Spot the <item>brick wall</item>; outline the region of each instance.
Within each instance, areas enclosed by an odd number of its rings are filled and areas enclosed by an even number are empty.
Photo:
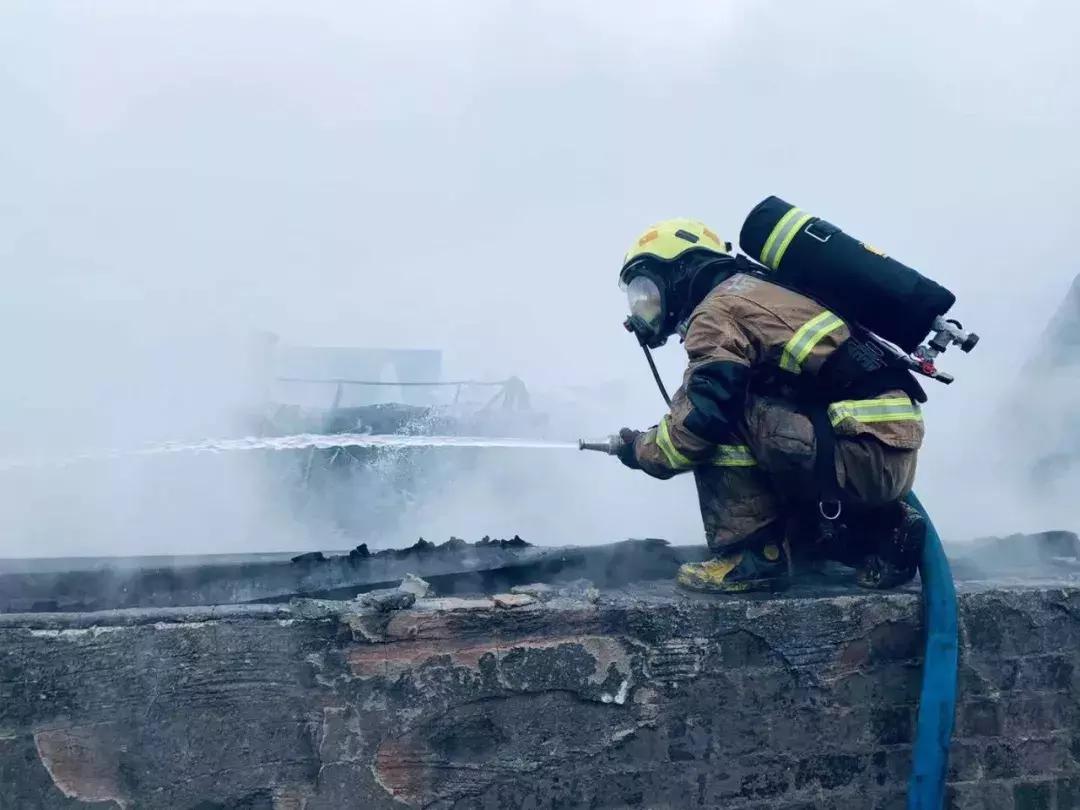
[[[85,614],[0,616],[0,808],[235,808],[289,810],[360,808],[902,808],[921,670],[918,593],[719,600],[679,597],[663,586],[646,591],[502,607],[490,600],[423,600],[403,612],[352,612],[344,603],[281,607],[198,608]],[[950,776],[950,806],[958,808],[1080,808],[1079,674],[1080,589],[1043,588],[962,592],[961,695]]]

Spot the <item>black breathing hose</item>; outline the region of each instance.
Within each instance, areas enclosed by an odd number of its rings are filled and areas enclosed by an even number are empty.
[[[664,400],[670,409],[671,404],[671,400],[666,390],[648,346],[642,344],[642,348],[660,392]]]

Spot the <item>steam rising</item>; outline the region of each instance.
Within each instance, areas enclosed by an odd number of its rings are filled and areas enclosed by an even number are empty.
[[[730,240],[755,202],[773,192],[880,246],[958,293],[954,315],[984,337],[972,356],[949,352],[941,365],[959,378],[949,389],[933,384],[917,490],[947,538],[1078,527],[1076,467],[1053,485],[1028,489],[1032,442],[1048,445],[1076,407],[1077,375],[1055,368],[1033,382],[1019,374],[1076,274],[1073,201],[1080,176],[1074,141],[1080,119],[1075,38],[1080,9],[1057,2],[861,4],[715,3],[570,2],[372,3],[200,2],[165,4],[105,0],[90,4],[16,1],[1,8],[0,266],[6,285],[0,308],[4,388],[0,403],[0,458],[42,459],[162,442],[241,436],[259,400],[246,349],[253,330],[271,330],[296,345],[442,349],[448,377],[523,378],[549,422],[543,438],[567,441],[655,423],[663,408],[634,342],[620,328],[625,302],[615,286],[619,256],[646,224],[670,216],[699,216]],[[393,457],[386,475],[299,497],[285,472],[258,453],[126,458],[91,465],[0,471],[0,557],[331,548],[450,536],[513,535],[544,543],[592,543],[636,535],[699,543],[702,533],[691,479],[653,482],[598,454],[444,450]],[[657,357],[670,386],[680,376],[685,356],[674,343]],[[407,464],[419,465],[418,485],[403,495],[392,479]]]

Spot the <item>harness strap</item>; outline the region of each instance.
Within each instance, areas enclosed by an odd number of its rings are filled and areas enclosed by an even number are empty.
[[[835,465],[836,449],[836,436],[827,411],[827,406],[815,404],[810,410],[809,414],[813,427],[816,441],[815,474],[822,516],[828,519],[834,519],[839,516],[841,493],[837,478]],[[830,518],[825,509],[826,504],[836,504],[835,513]]]

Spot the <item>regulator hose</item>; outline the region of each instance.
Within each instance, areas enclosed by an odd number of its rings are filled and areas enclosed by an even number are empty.
[[[920,563],[925,631],[925,651],[915,737],[912,753],[912,771],[909,779],[907,805],[908,810],[941,810],[944,805],[946,778],[957,696],[958,668],[958,613],[955,588],[949,564],[938,533],[923,505],[912,491],[906,498],[906,502],[921,513],[926,520],[927,532]]]
[[[647,345],[643,343],[641,345],[651,371],[661,394],[669,409],[671,405],[671,400],[665,387],[656,365],[653,357]]]

